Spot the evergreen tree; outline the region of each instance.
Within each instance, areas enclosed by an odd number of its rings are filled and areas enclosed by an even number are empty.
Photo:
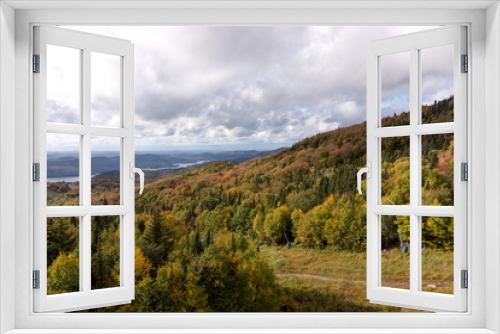
[[[192,246],[193,253],[197,255],[203,253],[203,245],[200,238],[199,231],[197,228],[194,233],[194,236]]]
[[[157,213],[153,215],[150,225],[145,230],[141,247],[143,252],[149,259],[154,267],[158,268],[166,262],[169,253],[172,249],[175,241],[173,232],[168,224],[166,224],[163,215]]]
[[[76,219],[77,218],[71,217],[75,219],[61,218],[47,218],[47,266],[50,266],[53,261],[57,258],[60,253],[68,253],[72,251],[77,247],[79,238],[79,228],[78,223],[75,223]]]
[[[212,240],[211,239],[211,234],[210,229],[208,229],[205,235],[204,242],[204,246],[207,247],[211,244]]]
[[[146,226],[145,221],[142,219],[138,219],[137,227],[139,231],[141,234],[144,233]]]

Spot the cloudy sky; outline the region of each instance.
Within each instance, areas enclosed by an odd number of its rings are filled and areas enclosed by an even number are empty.
[[[314,27],[292,26],[256,27],[183,27],[70,27],[79,30],[131,40],[135,46],[136,150],[205,148],[210,149],[269,149],[290,145],[308,136],[364,121],[366,117],[366,45],[372,40],[423,30],[430,27]],[[112,78],[117,69],[113,56],[96,57],[92,71],[93,77],[101,76],[99,80],[93,78],[92,109],[92,125],[114,126],[117,121],[119,87]],[[391,114],[408,110],[409,58],[404,54],[382,63],[387,80],[383,80],[383,114]],[[433,62],[421,60],[424,73],[423,86],[423,99],[425,103],[447,97],[453,93],[452,69],[449,65],[451,53],[440,49],[424,59],[439,59]],[[78,117],[62,113],[66,97],[60,97],[60,101],[48,107],[49,118],[60,121],[65,117],[72,117],[78,121]],[[69,78],[62,80],[67,90],[72,82]],[[58,60],[58,66],[70,66]]]

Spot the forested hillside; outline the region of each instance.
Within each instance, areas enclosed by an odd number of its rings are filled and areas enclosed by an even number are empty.
[[[363,254],[366,249],[366,204],[364,196],[356,193],[356,173],[366,162],[366,122],[309,137],[276,154],[242,163],[215,162],[179,175],[169,177],[146,184],[143,196],[136,196],[136,299],[129,305],[108,308],[101,311],[131,311],[162,312],[185,311],[241,312],[307,311],[306,301],[297,289],[281,284],[277,272],[278,265],[269,260],[268,247],[293,251],[327,251],[333,254]],[[78,219],[54,218],[48,221],[49,265],[49,292],[54,293],[78,291]],[[433,135],[422,138],[422,203],[426,205],[453,205],[453,135]],[[95,217],[92,224],[92,285],[95,289],[119,285],[119,226],[117,217]],[[385,138],[382,142],[382,204],[409,204],[409,138]],[[423,239],[428,249],[453,250],[453,219],[431,217],[423,219]],[[382,248],[389,250],[400,247],[399,228],[403,243],[410,243],[408,218],[384,217],[382,221]],[[118,178],[92,180],[93,204],[119,204]],[[423,123],[453,121],[453,97],[423,108]],[[71,184],[51,183],[49,205],[74,204],[78,193]],[[315,310],[332,311],[374,311],[387,309],[361,307],[346,299],[344,304]],[[383,127],[408,124],[409,112],[382,119]]]

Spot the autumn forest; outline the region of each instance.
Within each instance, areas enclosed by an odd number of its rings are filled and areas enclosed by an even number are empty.
[[[239,163],[229,161],[208,163],[190,168],[177,175],[147,179],[143,196],[136,196],[135,241],[135,300],[130,304],[92,310],[102,312],[339,312],[413,311],[400,308],[371,304],[366,298],[366,200],[356,190],[356,173],[366,162],[366,123],[361,123],[312,136],[274,154]],[[54,294],[79,291],[79,218],[48,218],[47,225],[48,294]],[[453,218],[425,217],[422,222],[423,258],[423,286],[425,291],[453,293]],[[422,205],[453,205],[453,134],[422,136]],[[118,216],[92,217],[92,289],[99,289],[120,286],[120,220]],[[405,250],[410,242],[409,218],[402,216],[382,216],[382,285],[400,288],[409,288],[409,253]],[[382,204],[409,204],[409,137],[395,137],[382,139]],[[120,203],[119,177],[92,178],[92,204],[107,205]],[[48,186],[48,205],[75,205],[78,201],[78,182],[50,182]],[[423,107],[422,118],[426,123],[453,122],[453,96]],[[382,118],[383,127],[409,124],[409,112]]]

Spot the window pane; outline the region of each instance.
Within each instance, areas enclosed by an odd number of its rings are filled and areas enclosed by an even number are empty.
[[[47,294],[52,295],[79,291],[79,273],[80,269],[79,262],[79,228],[80,226],[79,217],[64,217],[62,218],[47,218]]]
[[[121,123],[120,116],[121,112],[121,57],[115,55],[103,54],[104,53],[91,52],[91,125],[105,127],[120,127]]]
[[[408,216],[381,216],[381,286],[404,289],[410,289],[410,256],[409,252],[410,226],[410,220]]]
[[[75,206],[79,205],[80,145],[80,136],[76,135],[62,134],[57,134],[47,133],[47,206]]]
[[[454,134],[439,134],[437,135],[422,135],[422,205],[441,206],[454,206],[454,200]]]
[[[454,45],[436,47],[420,50],[421,67],[422,79],[421,83],[422,105],[422,124],[449,122],[454,122],[454,102],[453,98],[454,92]]]
[[[92,155],[91,170],[92,177],[91,186],[92,197],[91,199],[92,205],[120,205],[120,182],[121,178],[120,165],[120,158],[121,138],[113,137],[92,137],[91,140]]]
[[[443,293],[450,294],[454,293],[453,285],[454,283],[454,219],[450,217],[422,217],[422,291]]]
[[[381,203],[384,205],[410,205],[410,137],[392,137],[390,138],[381,138],[381,157],[382,161],[381,170]]]
[[[410,108],[409,104],[410,98],[410,56],[409,52],[405,52],[395,54],[380,56],[381,95],[381,123],[382,127],[400,126],[410,124],[410,119],[409,112]]]
[[[51,45],[47,45],[47,122],[76,124],[80,124],[80,71],[81,73],[80,60],[81,50],[77,49]]]
[[[120,216],[95,216],[91,218],[91,281],[92,289],[100,289],[116,287],[120,286]]]

